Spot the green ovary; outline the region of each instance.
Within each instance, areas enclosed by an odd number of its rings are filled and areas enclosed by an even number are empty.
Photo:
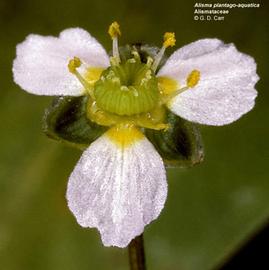
[[[95,83],[94,90],[94,94],[97,106],[104,111],[122,116],[129,116],[150,111],[158,104],[159,96],[158,83],[153,71],[148,66],[133,58],[128,60],[124,63],[116,65],[113,65],[103,72],[99,80]]]

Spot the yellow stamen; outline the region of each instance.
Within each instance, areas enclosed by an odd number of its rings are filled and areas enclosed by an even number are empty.
[[[200,79],[200,71],[197,70],[193,70],[188,76],[186,82],[187,82],[187,86],[190,88],[191,88],[195,87],[198,83]]]
[[[92,85],[88,83],[88,82],[77,70],[77,68],[81,66],[82,62],[81,61],[78,57],[74,57],[74,58],[70,60],[68,64],[68,68],[71,73],[75,75],[85,89],[94,100],[94,97],[93,92]]]
[[[76,69],[81,66],[81,60],[77,57],[75,57],[69,61],[68,66],[69,71],[73,74],[77,73],[76,72]]]
[[[171,32],[166,32],[163,37],[164,40],[163,45],[161,49],[158,53],[155,58],[152,66],[152,70],[155,72],[157,70],[158,66],[161,61],[166,49],[166,48],[174,46],[176,41],[175,37],[175,33]]]
[[[163,45],[165,48],[172,47],[175,45],[176,41],[175,37],[175,33],[173,32],[167,32],[164,34],[164,38],[163,36],[164,40]]]
[[[118,36],[122,35],[121,34],[120,28],[119,24],[115,21],[109,27],[108,32],[110,36],[112,39],[112,47],[114,63],[112,60],[111,63],[112,65],[116,65],[120,63],[120,58],[118,46]]]
[[[112,23],[109,27],[108,32],[110,36],[112,39],[121,35],[120,26],[116,21]]]

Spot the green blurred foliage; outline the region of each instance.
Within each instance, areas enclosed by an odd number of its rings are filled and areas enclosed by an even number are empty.
[[[67,208],[65,194],[67,180],[81,153],[47,138],[41,131],[43,111],[51,103],[51,98],[35,96],[22,91],[12,80],[12,61],[15,56],[15,46],[30,33],[36,33],[44,35],[56,35],[65,28],[77,26],[87,29],[94,36],[109,50],[111,46],[106,27],[115,19],[121,23],[123,36],[120,40],[122,44],[140,41],[151,44],[160,45],[163,31],[176,31],[178,47],[203,37],[216,37],[228,42],[234,42],[240,50],[253,56],[258,64],[258,73],[261,79],[257,86],[259,93],[255,109],[238,121],[230,125],[222,127],[201,127],[206,153],[204,163],[191,169],[174,169],[168,171],[169,193],[167,204],[159,219],[146,228],[145,235],[148,269],[161,270],[205,270],[214,269],[226,259],[266,222],[269,216],[269,184],[268,170],[269,152],[268,141],[269,135],[268,116],[269,112],[268,71],[268,3],[260,1],[261,5],[259,9],[232,10],[222,22],[198,22],[193,20],[193,1],[173,0],[166,1],[138,0],[134,1],[114,0],[62,1],[0,0],[0,29],[1,33],[0,54],[0,121],[1,125],[0,156],[0,253],[1,269],[10,270],[37,269],[41,270],[128,269],[127,251],[116,248],[106,248],[102,246],[99,235],[95,229],[84,229],[79,226]]]

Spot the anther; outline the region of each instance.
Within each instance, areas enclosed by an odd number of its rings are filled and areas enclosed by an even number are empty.
[[[164,35],[163,40],[164,38],[163,47],[165,47],[166,48],[175,46],[176,41],[175,37],[175,33],[171,32],[166,32]]]
[[[164,43],[163,41],[163,45],[161,49],[156,56],[153,63],[152,68],[154,72],[156,71],[161,60],[163,56],[166,49],[166,48],[171,47],[173,47],[175,45],[176,41],[175,37],[175,33],[171,32],[166,32],[163,37]]]
[[[117,37],[121,35],[120,26],[116,21],[112,23],[109,27],[108,32],[112,39]]]
[[[77,73],[76,72],[76,69],[81,66],[81,60],[77,57],[75,57],[69,61],[68,66],[69,71],[73,74]]]
[[[187,86],[190,88],[191,88],[195,87],[198,83],[200,79],[200,71],[197,70],[193,70],[188,76],[186,82],[187,82]]]

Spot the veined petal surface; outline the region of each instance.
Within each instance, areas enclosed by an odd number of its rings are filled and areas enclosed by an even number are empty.
[[[199,70],[201,74],[201,78],[198,84],[194,87],[176,96],[173,100],[169,102],[168,107],[176,114],[190,121],[210,125],[224,125],[233,122],[253,108],[257,93],[254,87],[259,78],[256,73],[256,64],[253,58],[238,51],[233,44],[225,44],[221,41],[217,39],[202,39],[185,46],[178,50],[168,59],[166,63],[160,70],[158,75],[172,78],[178,81],[180,86],[185,86],[187,75],[194,69]]]
[[[71,175],[69,180],[67,192],[67,198],[69,207],[75,216],[79,224],[84,227],[96,227],[100,232],[104,246],[114,246],[123,247],[127,246],[132,239],[143,232],[144,226],[158,217],[164,205],[167,194],[167,186],[165,169],[161,158],[150,142],[141,134],[141,138],[135,140],[124,145],[120,145],[108,135],[110,130],[91,145],[83,154]],[[124,140],[129,136],[124,135]]]
[[[81,71],[88,67],[107,67],[109,64],[109,58],[101,44],[86,31],[79,28],[71,28],[65,30],[60,33],[59,37],[45,36],[31,34],[21,43],[17,45],[16,58],[13,63],[13,73],[15,82],[28,92],[39,95],[63,95],[78,96],[83,94],[84,90],[81,84],[74,75],[69,72],[68,67],[69,60],[76,56],[82,60],[85,66],[81,67]]]

